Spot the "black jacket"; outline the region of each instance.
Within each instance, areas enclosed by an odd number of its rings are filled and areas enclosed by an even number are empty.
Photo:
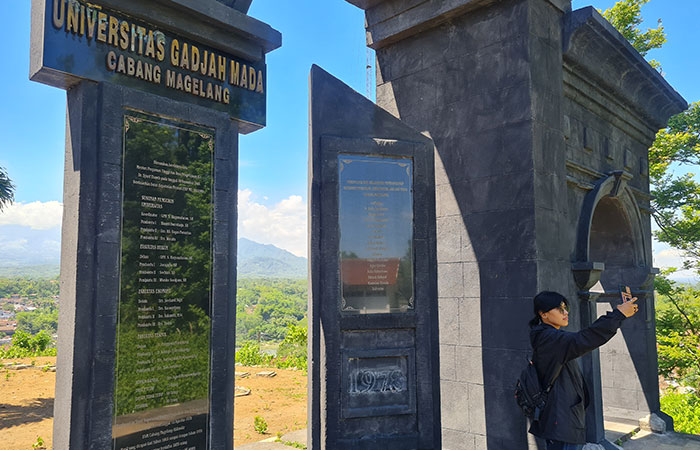
[[[529,334],[534,353],[532,358],[542,385],[545,389],[558,366],[564,365],[549,394],[547,403],[542,413],[539,421],[533,423],[529,433],[542,438],[576,444],[585,444],[585,408],[588,402],[586,386],[578,364],[575,359],[601,346],[614,336],[625,317],[619,310],[615,309],[598,319],[589,327],[578,332],[567,332],[542,323],[533,328]]]

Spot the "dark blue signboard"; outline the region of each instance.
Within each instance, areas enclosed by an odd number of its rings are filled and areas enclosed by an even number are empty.
[[[113,83],[226,112],[232,117],[256,128],[265,126],[267,81],[265,63],[247,61],[117,11],[106,9],[98,4],[72,0],[45,0],[44,32],[40,66],[31,79],[66,89],[80,79]]]

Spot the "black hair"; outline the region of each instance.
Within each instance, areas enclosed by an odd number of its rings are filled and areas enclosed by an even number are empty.
[[[562,302],[568,307],[570,302],[561,294],[551,291],[542,291],[533,298],[533,306],[534,318],[529,323],[530,328],[537,326],[541,321],[540,312],[547,312],[560,306]]]

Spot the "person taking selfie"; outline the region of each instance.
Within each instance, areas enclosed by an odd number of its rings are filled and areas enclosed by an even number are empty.
[[[534,297],[534,317],[530,322],[530,339],[533,350],[533,362],[542,387],[547,387],[557,372],[558,374],[548,394],[546,403],[538,420],[532,422],[529,433],[546,440],[546,450],[578,450],[585,442],[585,409],[588,404],[588,392],[578,363],[575,359],[601,346],[613,337],[625,319],[632,316],[638,311],[637,298],[632,297],[598,319],[588,327],[577,332],[570,332],[560,329],[567,326],[569,321],[569,302],[563,295],[550,291],[542,291]]]

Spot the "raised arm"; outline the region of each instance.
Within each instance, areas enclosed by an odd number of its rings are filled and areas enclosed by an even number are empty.
[[[599,347],[608,341],[615,335],[617,330],[626,316],[622,311],[616,309],[600,317],[590,326],[578,332],[564,332],[553,329],[543,332],[540,337],[540,341],[537,346],[539,352],[545,352],[556,356],[560,363],[564,364],[569,361],[585,354]]]

